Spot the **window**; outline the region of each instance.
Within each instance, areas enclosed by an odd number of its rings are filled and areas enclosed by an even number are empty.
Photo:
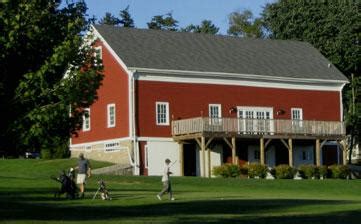
[[[83,131],[90,131],[90,108],[86,108],[85,110],[84,108],[83,123]]]
[[[292,120],[303,120],[303,117],[302,108],[292,108],[291,111],[292,116]]]
[[[107,126],[108,128],[113,127],[115,127],[116,123],[115,117],[116,118],[115,104],[108,104],[107,107]]]
[[[312,159],[311,154],[311,152],[307,150],[303,150],[302,153],[302,160],[304,161],[308,161]]]
[[[101,64],[99,60],[102,60],[102,47],[100,46],[98,46],[94,48],[95,52],[94,53],[95,60],[94,65],[97,66],[100,64]]]
[[[292,122],[293,132],[302,133],[303,133],[303,124],[302,119],[303,121],[303,115],[302,108],[291,108],[291,116]]]
[[[219,104],[209,104],[209,117],[212,118],[221,118],[221,105]]]
[[[98,46],[94,48],[95,50],[95,55],[93,56],[98,57],[100,58],[98,59],[102,59],[102,47],[100,46]]]
[[[256,160],[260,160],[260,151],[259,150],[255,150],[254,153],[254,159]]]
[[[169,103],[167,102],[156,102],[156,124],[159,125],[169,125]]]
[[[221,124],[221,119],[220,119],[222,115],[221,114],[221,104],[209,104],[209,112],[210,124]]]

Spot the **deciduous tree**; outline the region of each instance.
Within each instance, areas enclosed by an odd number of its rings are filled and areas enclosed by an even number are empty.
[[[234,12],[229,15],[229,27],[228,31],[227,31],[229,35],[243,37],[260,38],[264,37],[264,33],[262,27],[262,20],[259,18],[255,18],[253,17],[253,13],[249,10],[245,10],[241,12]]]
[[[271,38],[300,40],[309,42],[314,46],[324,55],[341,71],[350,79],[351,83],[344,90],[345,119],[347,122],[347,129],[352,138],[356,137],[360,139],[361,125],[361,106],[360,83],[361,72],[360,68],[361,60],[361,15],[360,11],[361,5],[361,1],[308,1],[304,0],[296,1],[281,0],[275,3],[266,5],[262,17],[265,25]]]
[[[100,59],[95,55],[89,39],[85,40],[83,36],[89,28],[89,20],[85,19],[86,6],[83,1],[67,2],[61,6],[61,0],[20,0],[16,1],[0,1],[0,68],[1,78],[0,111],[2,119],[0,123],[0,148],[12,154],[19,154],[26,150],[34,151],[41,150],[44,154],[49,156],[66,154],[69,138],[73,134],[81,127],[82,119],[84,112],[83,108],[89,107],[97,98],[96,92],[101,83],[102,77],[102,65]]]

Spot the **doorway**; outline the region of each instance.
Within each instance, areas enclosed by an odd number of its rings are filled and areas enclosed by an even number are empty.
[[[184,176],[196,176],[197,172],[196,171],[196,165],[197,161],[196,156],[196,151],[197,149],[196,144],[184,144],[183,147],[183,152],[184,170]]]

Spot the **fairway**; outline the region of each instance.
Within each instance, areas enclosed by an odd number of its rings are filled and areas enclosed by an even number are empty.
[[[60,187],[58,183],[50,179],[50,175],[57,175],[62,170],[75,165],[76,160],[0,160],[0,223],[236,223],[304,223],[360,223],[361,217],[361,180],[272,180],[203,178],[191,177],[172,177],[175,201],[169,201],[166,194],[160,202],[155,196],[161,189],[160,177],[92,176],[87,187],[86,199],[78,200],[54,199],[53,192]],[[102,178],[105,180],[112,197],[112,201],[91,200],[97,189],[97,181]],[[93,167],[100,167],[108,164],[92,162]]]

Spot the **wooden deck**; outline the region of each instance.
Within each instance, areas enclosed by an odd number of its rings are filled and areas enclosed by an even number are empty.
[[[333,139],[338,140],[344,137],[346,132],[344,123],[336,121],[321,121],[297,120],[249,119],[197,117],[195,118],[185,119],[172,121],[172,135],[175,140],[180,140],[197,137],[230,137],[232,136],[248,138],[257,138],[261,137],[270,138],[288,138],[290,137],[296,139],[315,139],[319,138],[328,139]]]

